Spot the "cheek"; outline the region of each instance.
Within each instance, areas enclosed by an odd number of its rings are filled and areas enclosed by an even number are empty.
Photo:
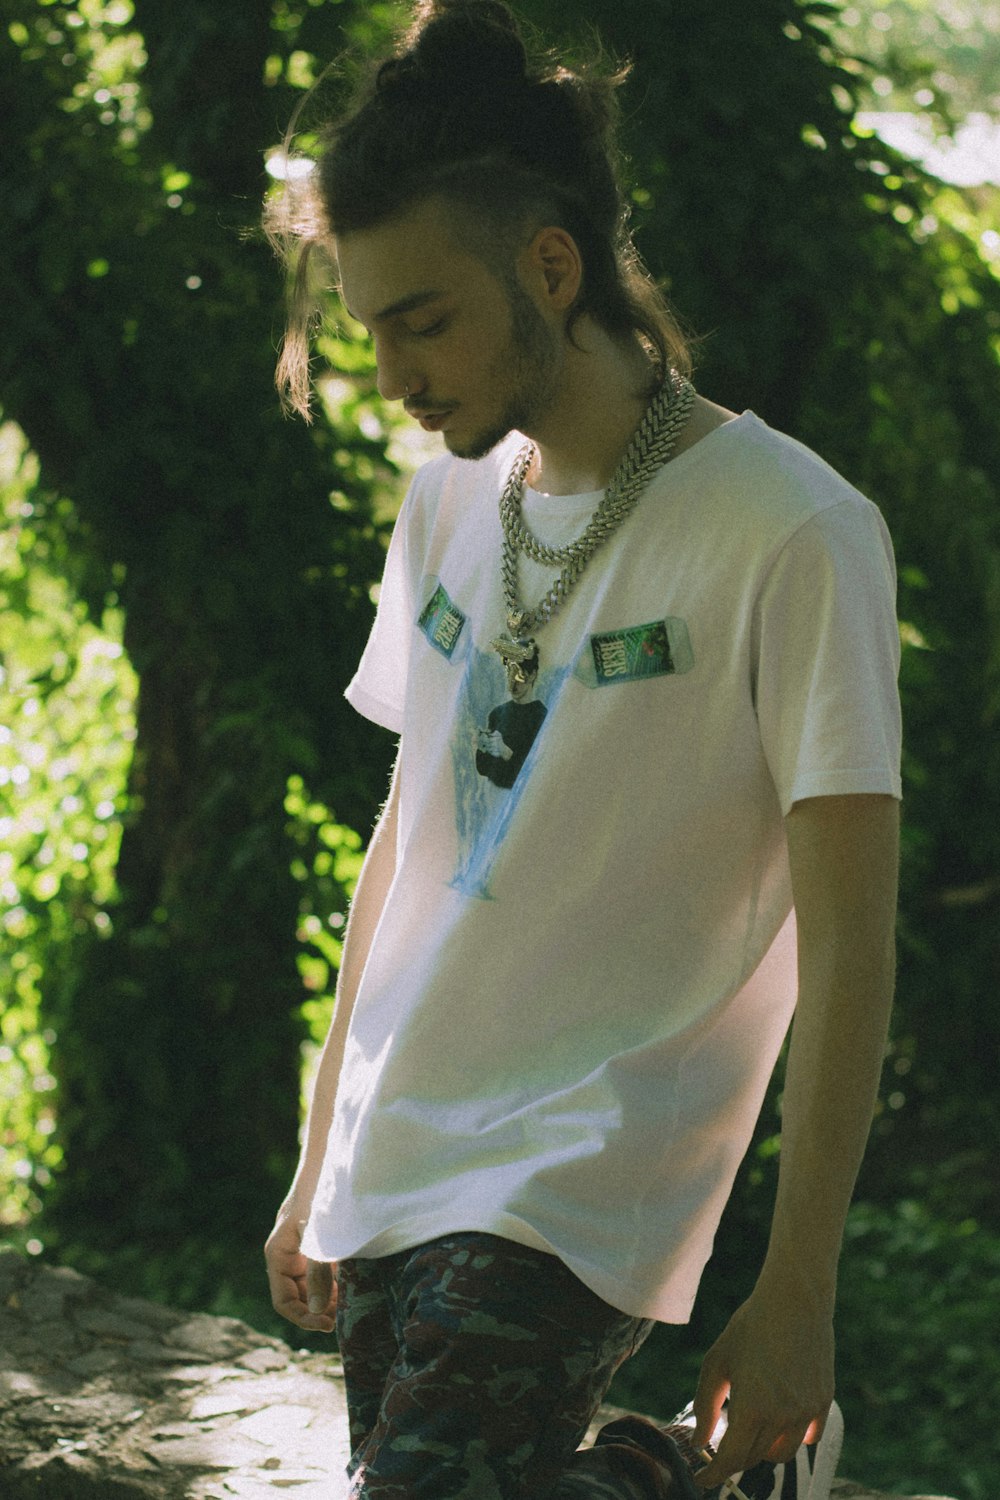
[[[481,398],[483,387],[488,383],[490,375],[488,355],[474,337],[458,339],[446,349],[437,350],[428,363],[429,382],[434,392],[463,403]]]
[[[459,348],[459,356],[463,369],[471,375],[488,370],[492,363],[493,348],[487,332],[473,327],[464,335]]]
[[[512,354],[509,322],[498,316],[491,307],[468,312],[440,341],[432,341],[424,353],[428,385],[435,395],[462,403],[486,406],[505,399],[512,372]]]
[[[508,344],[494,319],[484,317],[471,322],[463,331],[456,350],[460,366],[460,376],[471,384],[478,381],[495,381],[509,365],[510,361]]]

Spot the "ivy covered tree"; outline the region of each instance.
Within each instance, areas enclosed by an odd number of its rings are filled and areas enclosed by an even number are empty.
[[[43,988],[45,1022],[57,1036],[52,1050],[64,1167],[46,1196],[47,1242],[78,1261],[114,1253],[133,1282],[207,1304],[256,1275],[263,1235],[290,1175],[296,1148],[302,989],[296,962],[301,890],[291,871],[286,791],[293,776],[352,826],[368,826],[388,752],[341,703],[341,690],[365,637],[381,556],[372,493],[391,476],[383,440],[361,434],[355,410],[307,429],[280,416],[272,382],[282,279],[257,230],[266,156],[292,106],[284,79],[295,39],[292,7],[222,0],[212,5],[152,0],[44,4],[12,0],[0,42],[6,149],[2,187],[5,334],[0,351],[0,400],[26,434],[40,466],[32,523],[41,538],[66,530],[60,495],[73,501],[75,578],[96,619],[110,596],[124,609],[126,650],[139,680],[137,731],[110,927],[76,935],[72,965],[53,965]],[[329,8],[325,49],[335,51],[352,21],[379,32],[365,6]]]

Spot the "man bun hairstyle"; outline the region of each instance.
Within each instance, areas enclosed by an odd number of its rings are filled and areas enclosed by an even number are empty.
[[[291,290],[289,326],[278,370],[278,384],[291,408],[309,413],[309,328],[315,311],[308,264],[313,244],[329,246],[334,237],[376,226],[436,195],[456,207],[454,235],[510,285],[515,254],[541,226],[565,228],[579,246],[584,269],[582,290],[570,315],[569,331],[584,312],[615,338],[638,333],[651,357],[651,389],[671,367],[690,373],[690,355],[675,318],[642,264],[631,237],[617,145],[617,92],[629,69],[612,65],[599,53],[592,63],[573,72],[548,56],[532,57],[511,11],[499,0],[421,0],[395,54],[379,64],[350,111],[321,132],[317,165],[306,188],[307,212],[287,203],[270,212],[272,237],[296,263]],[[285,226],[274,222],[284,212]]]

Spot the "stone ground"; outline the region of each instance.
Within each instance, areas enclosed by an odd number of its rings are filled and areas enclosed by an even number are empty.
[[[340,1500],[347,1453],[346,1411],[341,1369],[331,1355],[298,1352],[234,1319],[176,1312],[154,1303],[117,1296],[68,1268],[55,1268],[0,1249],[0,1495],[5,1500],[277,1500]],[[835,1500],[899,1500],[838,1480]]]

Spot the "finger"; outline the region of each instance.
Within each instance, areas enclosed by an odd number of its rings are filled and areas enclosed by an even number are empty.
[[[272,1305],[279,1314],[303,1330],[325,1333],[331,1333],[335,1327],[334,1319],[328,1311],[318,1314],[310,1311],[303,1288],[293,1282],[286,1281],[272,1288]]]
[[[268,1265],[268,1281],[272,1304],[281,1315],[297,1322],[299,1317],[307,1311],[304,1295],[304,1282],[299,1278],[283,1273],[276,1267]]]
[[[702,1365],[698,1384],[692,1405],[695,1418],[693,1437],[694,1444],[699,1450],[709,1443],[718,1425],[730,1387],[729,1381],[712,1367],[709,1355]]]
[[[293,1273],[270,1259],[267,1264],[267,1277],[272,1303],[280,1312],[283,1305],[299,1300],[301,1279]]]
[[[306,1281],[307,1299],[310,1312],[316,1314],[330,1314],[336,1305],[336,1292],[331,1263],[325,1262],[317,1262],[310,1260],[307,1264]]]
[[[704,1488],[711,1488],[721,1484],[733,1474],[745,1471],[765,1456],[768,1444],[764,1439],[765,1435],[756,1419],[745,1418],[731,1413],[729,1424],[714,1456],[704,1469],[698,1470],[694,1477],[697,1483]]]
[[[789,1464],[793,1461],[798,1450],[805,1438],[806,1428],[800,1424],[794,1427],[787,1428],[771,1445],[763,1456],[773,1463]]]
[[[718,1485],[733,1474],[748,1471],[764,1460],[776,1464],[791,1464],[806,1435],[806,1426],[801,1423],[783,1429],[775,1437],[772,1425],[758,1425],[752,1435],[749,1424],[745,1427],[732,1422],[728,1431],[720,1443],[715,1457],[709,1465],[695,1475],[697,1482],[706,1487]]]
[[[332,1331],[334,1325],[332,1317],[324,1304],[322,1316],[311,1312],[308,1303],[307,1278],[309,1263],[304,1255],[291,1249],[271,1246],[266,1259],[268,1281],[272,1305],[280,1315],[302,1329],[327,1333]]]
[[[269,1278],[289,1279],[304,1284],[308,1266],[305,1256],[298,1252],[285,1249],[276,1248],[266,1255],[267,1274]]]
[[[802,1440],[807,1444],[811,1445],[817,1443],[821,1438],[826,1426],[827,1418],[829,1413],[828,1412],[821,1417],[814,1419],[807,1428]]]
[[[305,1277],[308,1263],[304,1255],[295,1247],[278,1243],[269,1243],[265,1250],[265,1262],[269,1278],[275,1275],[297,1280]]]
[[[787,1464],[792,1463],[800,1446],[818,1442],[824,1428],[826,1419],[822,1417],[809,1421],[802,1419],[789,1423],[772,1443],[764,1455],[769,1462]]]

